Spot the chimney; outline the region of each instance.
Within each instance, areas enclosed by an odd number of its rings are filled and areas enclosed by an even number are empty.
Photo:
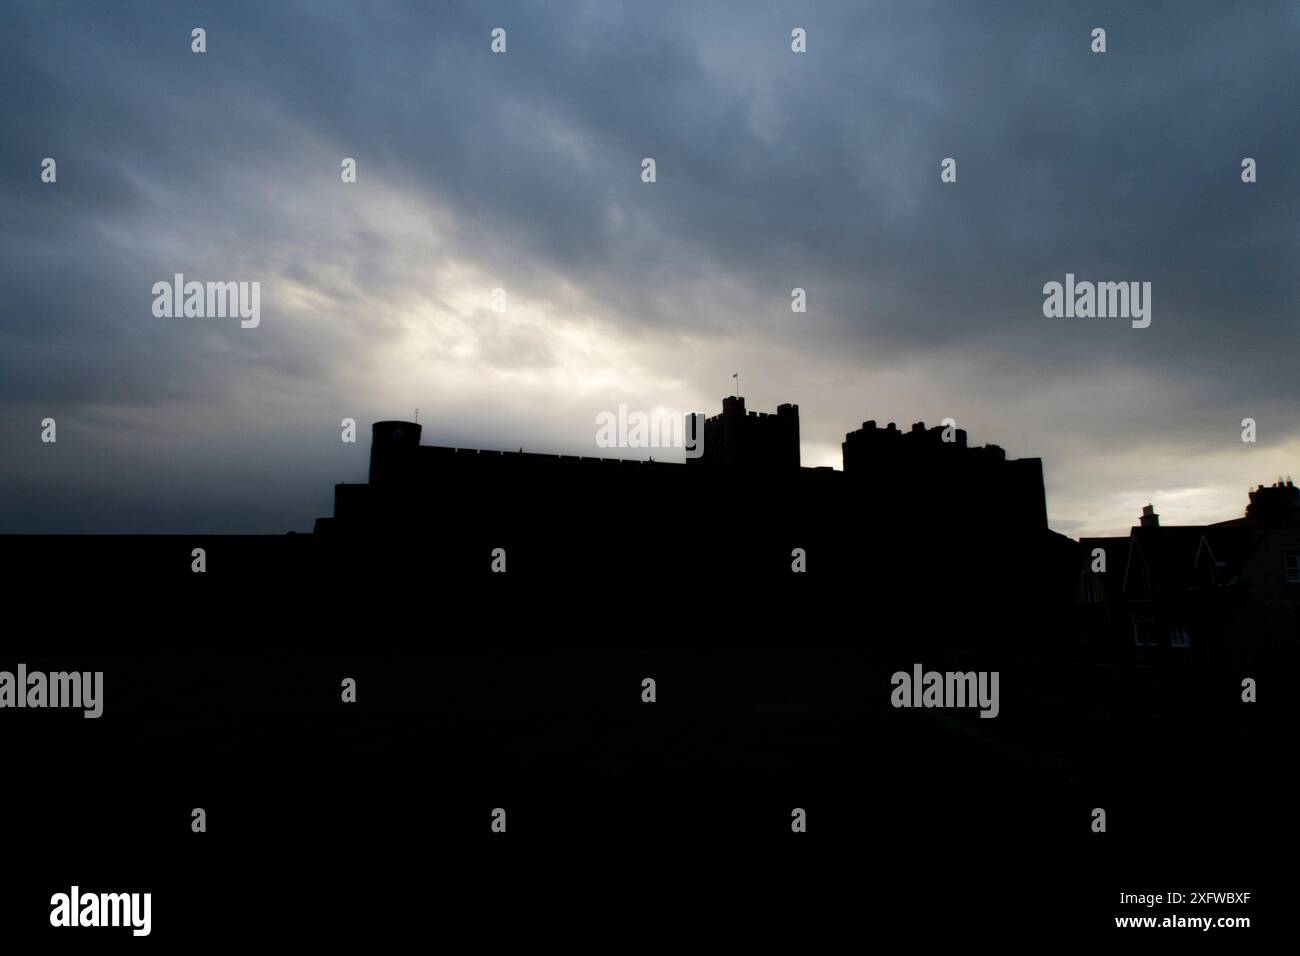
[[[1300,527],[1300,490],[1290,480],[1284,481],[1280,478],[1275,485],[1268,487],[1261,485],[1249,494],[1250,501],[1245,513],[1248,518],[1253,518],[1270,527]]]
[[[1159,515],[1154,512],[1153,504],[1148,504],[1142,509],[1141,522],[1141,526],[1150,528],[1159,527]]]

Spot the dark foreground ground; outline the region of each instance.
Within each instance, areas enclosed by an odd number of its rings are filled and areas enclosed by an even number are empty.
[[[64,541],[3,540],[9,619],[0,669],[104,671],[104,717],[52,711],[1,710],[5,867],[0,926],[82,946],[150,944],[122,930],[50,930],[50,896],[76,883],[93,891],[151,891],[155,947],[262,938],[323,942],[409,934],[428,943],[577,940],[614,920],[624,935],[703,945],[791,923],[811,947],[937,934],[973,940],[1168,937],[1177,945],[1202,930],[1115,928],[1115,916],[1250,916],[1251,929],[1209,929],[1221,945],[1249,945],[1279,931],[1295,870],[1293,745],[1286,716],[1291,661],[1275,656],[1244,672],[1119,666],[1096,659],[1046,626],[1038,643],[932,639],[962,617],[951,608],[849,582],[721,581],[694,590],[692,602],[670,600],[680,583],[621,580],[615,570],[488,579],[295,565],[289,551],[241,564],[245,573],[167,574],[148,557],[164,538],[120,548],[118,563]],[[893,709],[889,675],[919,662],[927,669],[999,671],[1000,716],[981,720],[976,711]],[[1184,893],[1181,905],[1121,906],[1120,893]],[[1198,892],[1250,892],[1247,904],[1190,903]],[[706,917],[723,938],[668,928]],[[1259,680],[1260,703],[1241,703],[1242,677]],[[207,833],[190,832],[193,808],[207,810]],[[746,587],[763,600],[727,601],[720,594]],[[491,832],[492,809],[506,809],[507,833]],[[792,809],[806,810],[807,833],[791,832]],[[641,702],[644,677],[657,681],[657,702]],[[357,702],[340,701],[343,679],[356,680]],[[68,549],[102,570],[80,575]],[[1107,811],[1106,833],[1090,828],[1096,807]]]

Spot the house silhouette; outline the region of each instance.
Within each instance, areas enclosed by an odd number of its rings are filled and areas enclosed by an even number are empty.
[[[1236,664],[1249,661],[1270,645],[1295,644],[1300,635],[1300,487],[1279,478],[1275,484],[1252,489],[1244,516],[1208,525],[1162,526],[1153,506],[1148,504],[1127,537],[1085,538],[1080,541],[1081,560],[1077,596],[1085,640],[1120,658],[1152,662]],[[1097,554],[1105,556],[1105,571],[1099,570]]]

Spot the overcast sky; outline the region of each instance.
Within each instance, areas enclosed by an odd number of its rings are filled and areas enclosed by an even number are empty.
[[[333,483],[365,480],[371,421],[420,414],[425,443],[597,455],[595,415],[618,408],[716,412],[737,371],[750,409],[800,404],[804,464],[840,464],[839,442],[864,420],[935,423],[952,416],[976,443],[1044,459],[1050,526],[1069,535],[1124,533],[1149,501],[1169,524],[1235,518],[1251,485],[1300,471],[1300,267],[1300,3],[1052,2],[583,3],[133,2],[11,3],[0,36],[0,532],[287,532],[331,512]],[[178,273],[189,279],[261,282],[261,321],[154,318],[152,286]],[[1151,327],[1137,330],[1126,319],[1044,318],[1044,283],[1081,279],[1152,282]],[[338,440],[344,416],[362,425],[357,445]],[[1241,183],[1242,158],[1258,161],[1258,183]],[[957,183],[939,182],[943,158],[957,159]],[[807,289],[808,312],[791,312],[792,288]],[[1257,420],[1258,443],[1242,443],[1242,418]],[[357,183],[341,182],[342,158],[356,158]],[[41,183],[42,158],[57,160],[57,182]],[[191,52],[192,28],[206,29],[207,53]],[[642,158],[656,159],[657,183],[641,182]],[[807,30],[807,53],[791,52],[793,28]],[[57,443],[40,442],[45,417],[57,420]],[[1107,29],[1107,53],[1090,51],[1096,26]],[[506,53],[490,51],[493,28],[507,30]],[[491,309],[495,287],[506,290],[506,312]]]

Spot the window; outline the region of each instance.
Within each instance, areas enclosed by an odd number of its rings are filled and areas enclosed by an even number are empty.
[[[1188,630],[1185,626],[1179,625],[1171,629],[1170,634],[1170,646],[1174,648],[1190,648],[1191,644],[1191,639]]]
[[[1284,565],[1286,580],[1291,583],[1300,583],[1300,554],[1288,554],[1284,556]]]
[[[1153,610],[1134,610],[1132,614],[1135,645],[1140,647],[1147,646],[1155,647],[1155,616]]]

